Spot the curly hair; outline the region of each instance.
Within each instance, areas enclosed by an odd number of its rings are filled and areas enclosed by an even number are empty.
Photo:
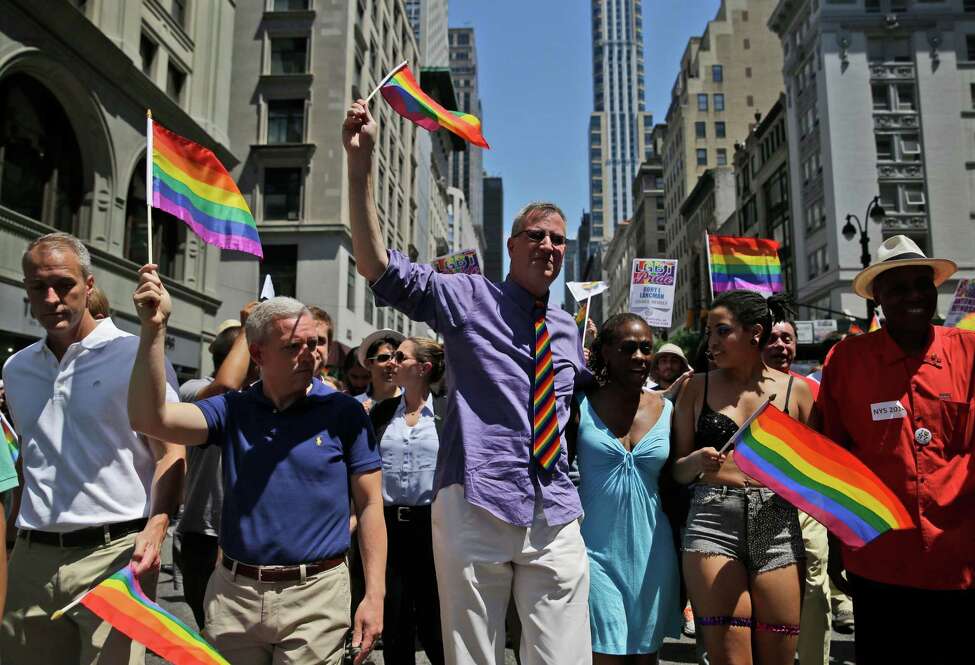
[[[589,368],[599,382],[604,383],[608,378],[608,370],[605,365],[602,355],[603,348],[616,343],[620,338],[620,330],[626,325],[632,323],[638,323],[650,330],[652,340],[652,329],[641,316],[628,312],[624,312],[613,316],[603,323],[590,348]]]
[[[724,307],[730,312],[737,322],[743,326],[761,325],[763,330],[758,342],[758,348],[764,348],[770,336],[773,325],[780,322],[789,322],[795,330],[794,318],[795,314],[791,299],[786,294],[776,294],[766,299],[758,293],[745,290],[731,290],[720,294],[711,304],[711,310],[720,307]]]

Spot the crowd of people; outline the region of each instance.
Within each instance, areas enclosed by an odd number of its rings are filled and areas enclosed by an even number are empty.
[[[361,100],[349,109],[342,128],[348,165],[350,222],[355,263],[380,302],[435,330],[438,340],[379,330],[331,365],[332,321],[325,310],[284,296],[248,304],[214,331],[212,375],[177,385],[164,348],[172,301],[153,264],[142,267],[133,297],[141,334],[127,334],[115,326],[83,242],[57,232],[32,240],[23,256],[24,284],[32,312],[46,336],[12,356],[2,369],[6,408],[21,441],[19,475],[0,453],[0,492],[20,485],[7,512],[17,518],[10,564],[0,556],[0,660],[5,664],[142,663],[145,650],[80,606],[53,623],[50,615],[120,567],[130,565],[152,596],[164,541],[172,527],[185,598],[204,637],[232,664],[364,662],[381,638],[386,664],[414,664],[417,643],[433,664],[501,664],[509,640],[524,665],[655,663],[664,640],[695,630],[701,663],[828,664],[832,601],[843,626],[854,626],[857,663],[954,663],[970,651],[963,628],[975,609],[974,334],[933,325],[939,286],[957,270],[954,262],[928,258],[904,235],[885,240],[874,263],[853,279],[854,292],[883,306],[885,326],[868,335],[829,339],[819,367],[808,377],[795,373],[796,327],[788,298],[743,291],[722,292],[709,306],[703,346],[691,363],[676,344],[655,345],[652,329],[636,314],[618,314],[604,321],[585,350],[573,316],[548,302],[566,248],[566,218],[554,203],[530,204],[517,215],[507,244],[511,272],[501,284],[476,275],[444,275],[386,247],[371,193],[377,125]],[[839,546],[822,525],[741,471],[727,442],[766,401],[849,449],[875,472],[909,511],[915,527],[887,533],[859,550]]]

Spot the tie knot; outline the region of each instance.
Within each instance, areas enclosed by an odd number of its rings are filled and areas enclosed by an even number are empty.
[[[535,300],[534,305],[534,309],[539,310],[543,310],[543,311],[547,309],[547,302],[540,300]]]

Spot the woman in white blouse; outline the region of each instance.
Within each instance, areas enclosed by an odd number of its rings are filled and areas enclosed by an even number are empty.
[[[439,446],[443,397],[432,388],[440,383],[445,370],[443,346],[430,339],[412,336],[401,342],[391,361],[393,382],[403,390],[400,395],[376,404],[370,413],[383,458],[383,491],[388,543],[384,629],[384,662],[388,665],[415,665],[414,646],[417,635],[432,665],[442,665],[444,660],[440,621],[440,613],[432,547],[431,512],[434,473]]]

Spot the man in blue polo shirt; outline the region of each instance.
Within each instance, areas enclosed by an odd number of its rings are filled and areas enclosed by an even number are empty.
[[[288,662],[340,664],[350,602],[348,572],[344,563],[349,544],[350,490],[357,512],[367,592],[354,617],[353,646],[362,646],[357,663],[366,658],[382,628],[386,547],[378,447],[366,414],[354,399],[313,378],[317,337],[315,322],[303,304],[291,298],[275,297],[256,306],[246,321],[245,332],[252,358],[260,368],[262,379],[243,392],[231,392],[192,403],[165,403],[164,342],[171,301],[152,265],[144,266],[134,300],[142,322],[140,347],[133,369],[128,406],[133,429],[147,433],[166,433],[166,440],[187,445],[218,445],[222,447],[224,496],[220,532],[223,555],[207,588],[205,635],[230,662],[244,665]]]

